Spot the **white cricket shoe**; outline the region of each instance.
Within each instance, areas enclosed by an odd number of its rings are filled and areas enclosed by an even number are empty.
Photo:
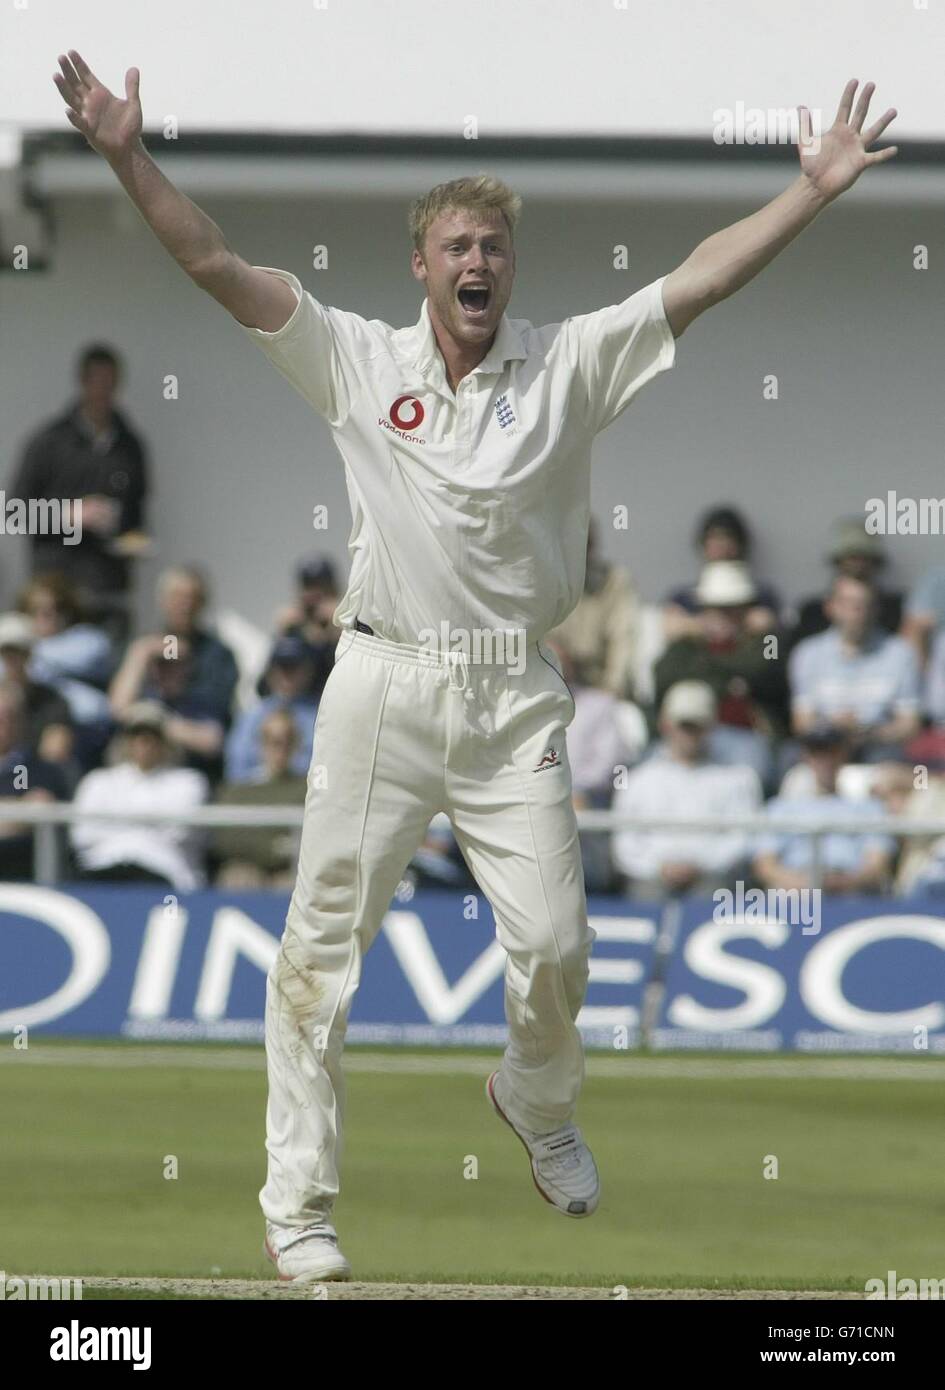
[[[594,1159],[577,1126],[568,1125],[545,1135],[519,1129],[514,1126],[496,1096],[496,1084],[500,1073],[494,1072],[486,1082],[486,1093],[498,1115],[512,1128],[524,1145],[530,1156],[533,1179],[541,1195],[564,1214],[579,1218],[591,1215],[598,1205],[600,1193],[600,1179]]]
[[[268,1224],[264,1249],[267,1256],[276,1266],[280,1280],[299,1284],[311,1282],[348,1280],[351,1274],[350,1266],[338,1247],[338,1238],[332,1226],[323,1220],[301,1228],[284,1228]]]

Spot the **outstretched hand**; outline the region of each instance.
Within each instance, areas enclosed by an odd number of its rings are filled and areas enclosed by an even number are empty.
[[[869,82],[863,87],[854,111],[853,102],[859,83],[859,79],[852,79],[845,87],[833,126],[817,139],[813,136],[810,113],[807,107],[799,107],[800,128],[799,153],[801,172],[808,178],[825,200],[833,199],[853,185],[865,168],[887,161],[896,155],[898,147],[892,146],[877,152],[869,152],[869,148],[880,136],[898,113],[892,107],[864,132],[862,129],[876,84]]]
[[[128,150],[139,137],[142,129],[142,110],[138,94],[140,74],[137,68],[130,68],[125,75],[125,100],[117,97],[99,81],[77,51],[70,49],[68,56],[60,55],[58,60],[61,71],[52,77],[65,102],[67,118],[95,150],[106,158],[112,158]]]

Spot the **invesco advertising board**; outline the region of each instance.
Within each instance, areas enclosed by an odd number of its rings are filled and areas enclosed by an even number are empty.
[[[656,1048],[729,1048],[759,1050],[945,1052],[945,899],[823,898],[816,934],[773,917],[751,920],[713,917],[711,901],[686,903],[676,932],[657,1024],[648,1041]]]
[[[646,983],[665,980],[656,1019],[646,1038],[654,1047],[945,1052],[945,905],[935,900],[824,899],[816,935],[776,919],[720,919],[709,899],[667,909],[615,899],[590,899],[589,908],[595,939],[586,1003],[578,1022],[590,1047],[625,1048],[640,1045]],[[24,1027],[52,1035],[119,1036],[141,1039],[262,1039],[266,974],[278,948],[288,902],[281,894],[204,892],[172,898],[151,887],[42,888],[0,884],[0,1034]],[[350,1042],[500,1044],[505,1036],[503,997],[505,954],[495,940],[493,916],[482,898],[426,891],[392,905],[365,964],[348,1034]]]
[[[108,887],[61,889],[0,885],[0,1034],[23,1026],[56,1035],[117,1035],[134,1038],[260,1040],[263,1035],[265,977],[277,951],[289,901],[283,894],[202,892],[174,897],[152,888]],[[505,1041],[503,993],[506,955],[496,941],[493,915],[482,897],[428,891],[392,906],[366,959],[348,1030],[349,1041],[454,1044]],[[658,913],[609,902],[590,905],[596,937],[585,1009],[579,1021],[589,1043],[612,1047],[638,1044],[643,985],[651,975]]]

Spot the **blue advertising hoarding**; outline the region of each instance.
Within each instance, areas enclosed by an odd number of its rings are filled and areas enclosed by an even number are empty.
[[[758,920],[722,917],[708,898],[661,907],[608,898],[591,898],[588,911],[596,934],[587,999],[578,1021],[588,1045],[614,1049],[639,1045],[645,986],[656,978],[661,1000],[646,1041],[656,1049],[945,1052],[945,903],[940,899],[823,898],[815,931],[769,915]],[[167,898],[160,888],[113,886],[44,888],[0,884],[0,1035],[23,1025],[49,1034],[157,1039],[261,1040],[266,975],[276,951],[288,904],[286,894],[206,892]],[[504,953],[495,940],[492,912],[481,896],[422,891],[392,905],[366,961],[347,1036],[355,1043],[502,1045],[505,1038],[503,998]]]
[[[289,902],[286,894],[202,892],[173,897],[151,887],[65,886],[57,889],[0,884],[0,1034],[23,1025],[49,1034],[164,1039],[261,1040],[267,971],[275,955]],[[496,944],[491,910],[481,896],[421,891],[407,901],[393,903],[364,967],[349,1026],[348,1041],[447,1044],[503,1044],[505,1037],[503,998],[504,951]],[[638,1043],[643,987],[651,975],[659,910],[639,910],[630,903],[590,900],[589,911],[596,934],[587,999],[579,1024],[589,1045],[633,1047]]]
[[[654,1048],[827,1051],[945,1052],[945,901],[938,899],[825,898],[820,902],[816,929],[772,915],[723,917],[708,898],[683,905],[658,1018],[649,1040]]]

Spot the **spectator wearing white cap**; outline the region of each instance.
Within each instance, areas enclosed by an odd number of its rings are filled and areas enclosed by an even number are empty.
[[[176,751],[168,736],[169,716],[163,707],[149,700],[133,703],[123,714],[125,756],[114,765],[89,772],[79,785],[73,803],[85,812],[104,811],[122,815],[119,823],[81,819],[71,827],[71,841],[82,878],[159,883],[183,892],[203,886],[204,832],[182,824],[135,822],[136,813],[163,811],[185,814],[207,801],[209,785],[204,775],[195,769],[172,765]]]
[[[755,732],[763,738],[781,738],[786,730],[786,683],[778,648],[768,640],[777,634],[750,630],[747,619],[757,598],[756,586],[743,560],[713,561],[704,567],[695,592],[699,607],[699,630],[672,643],[657,663],[654,674],[657,706],[670,686],[683,679],[704,681],[712,688],[718,703],[719,724]]]
[[[628,774],[626,785],[615,792],[613,810],[630,818],[669,817],[712,820],[721,816],[752,816],[758,811],[763,797],[759,778],[751,767],[719,764],[708,755],[708,742],[716,716],[716,699],[710,687],[702,681],[684,680],[668,689],[661,708],[659,726],[663,742],[650,758]],[[748,857],[750,838],[745,831],[638,830],[623,827],[614,832],[613,857],[631,896],[648,898],[691,892],[710,892],[725,884]]]
[[[191,637],[181,635],[175,637],[172,645],[165,646],[165,640],[158,637],[143,640],[152,643],[151,654],[143,664],[136,661],[127,667],[123,686],[114,686],[113,707],[116,718],[122,718],[131,706],[143,700],[159,703],[168,717],[167,740],[183,750],[187,765],[205,774],[211,783],[216,783],[223,774],[223,752],[225,732],[219,705],[195,677],[195,650]],[[139,654],[148,650],[142,645]]]

